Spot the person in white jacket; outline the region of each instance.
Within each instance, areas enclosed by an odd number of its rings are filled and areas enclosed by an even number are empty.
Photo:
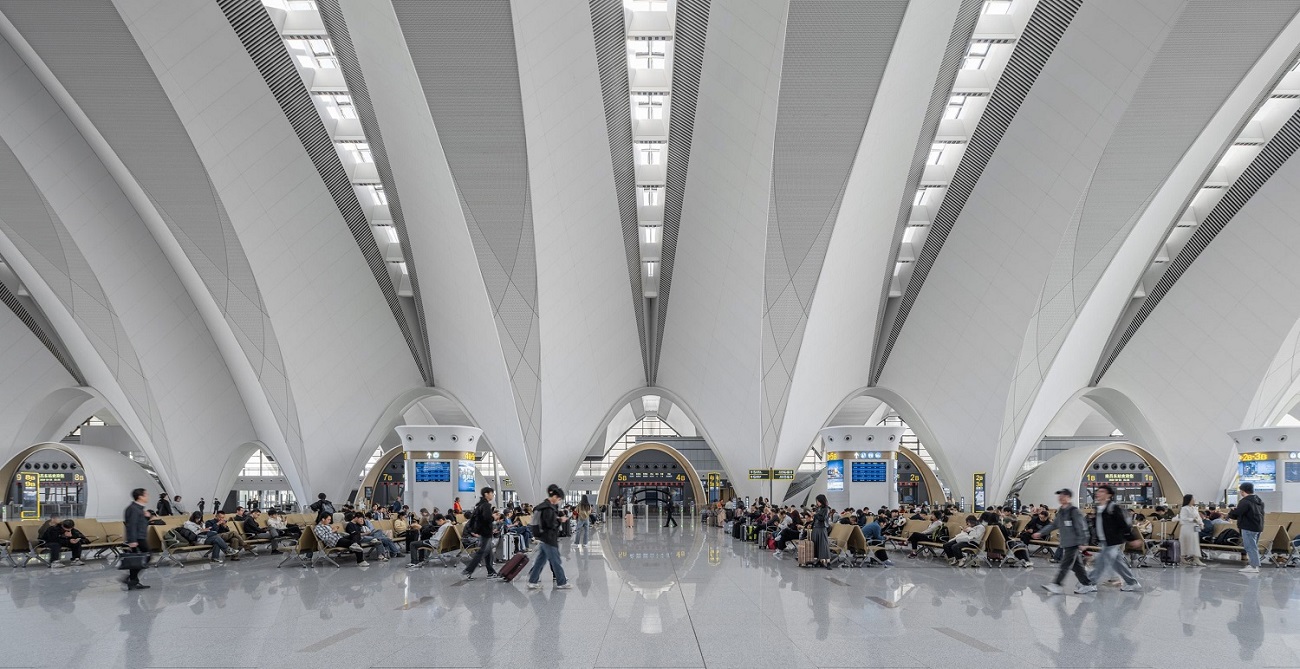
[[[1183,503],[1177,518],[1179,525],[1179,538],[1183,562],[1191,566],[1207,566],[1200,558],[1200,547],[1199,534],[1203,527],[1204,522],[1191,494],[1184,494]]]
[[[966,548],[979,547],[987,528],[985,524],[981,522],[973,515],[968,515],[966,519],[966,528],[960,532],[944,545],[943,549],[948,558],[951,565],[955,565],[963,556],[962,550]]]

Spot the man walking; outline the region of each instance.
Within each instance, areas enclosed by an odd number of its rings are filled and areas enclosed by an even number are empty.
[[[676,509],[673,500],[670,498],[667,502],[665,509],[666,521],[664,527],[666,528],[670,526],[677,527],[678,524],[674,516]]]
[[[1238,571],[1242,574],[1259,574],[1260,556],[1258,544],[1265,516],[1265,507],[1263,502],[1254,492],[1252,482],[1246,481],[1239,484],[1240,499],[1235,507],[1229,514],[1229,518],[1237,521],[1238,528],[1242,536],[1242,544],[1249,561],[1248,565]]]
[[[1059,531],[1059,543],[1062,553],[1057,573],[1052,583],[1041,586],[1052,594],[1062,594],[1062,586],[1066,573],[1072,570],[1080,583],[1078,591],[1090,587],[1095,590],[1079,557],[1079,549],[1086,541],[1088,532],[1083,514],[1072,503],[1073,492],[1069,489],[1065,488],[1056,491],[1060,506],[1052,522],[1046,525],[1032,535],[1035,540],[1049,535],[1054,530]]]
[[[1112,502],[1114,495],[1113,487],[1104,484],[1095,491],[1097,505],[1095,524],[1098,540],[1103,548],[1094,563],[1094,570],[1088,575],[1092,585],[1081,585],[1075,593],[1082,594],[1096,592],[1097,588],[1095,584],[1103,581],[1109,570],[1114,569],[1125,583],[1120,587],[1122,591],[1130,592],[1142,590],[1142,586],[1136,579],[1124,558],[1123,553],[1126,544],[1138,539],[1122,508]]]
[[[465,580],[473,580],[473,574],[481,562],[486,568],[489,579],[500,578],[493,566],[491,550],[493,545],[494,523],[492,501],[494,497],[494,490],[490,487],[484,487],[480,499],[466,520],[466,533],[479,536],[479,545],[476,553],[464,572]]]
[[[132,491],[133,502],[124,510],[124,542],[127,546],[127,553],[148,553],[147,543],[148,521],[146,510],[149,501],[147,491],[141,487]],[[128,570],[128,575],[125,581],[128,590],[136,590],[147,589],[151,586],[140,583],[139,574],[142,568],[133,568]]]
[[[558,508],[564,498],[564,491],[555,484],[548,486],[548,498],[536,507],[533,512],[536,523],[540,529],[538,536],[540,553],[529,574],[528,589],[533,590],[542,588],[539,580],[543,564],[549,564],[557,584],[555,589],[564,590],[571,589],[572,585],[568,581],[562,566],[558,546],[558,536],[560,527],[567,519]]]

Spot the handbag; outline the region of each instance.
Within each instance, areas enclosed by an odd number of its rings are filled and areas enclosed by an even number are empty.
[[[120,570],[131,570],[144,569],[148,568],[150,559],[150,554],[143,552],[129,552],[123,554],[119,560],[117,568]]]

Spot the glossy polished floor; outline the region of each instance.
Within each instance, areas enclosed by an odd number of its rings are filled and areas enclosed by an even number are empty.
[[[529,593],[521,583],[463,582],[455,569],[406,570],[402,564],[278,569],[270,556],[212,567],[199,560],[187,568],[151,568],[144,577],[154,588],[128,594],[101,565],[51,571],[35,567],[0,573],[0,590],[13,606],[0,606],[0,623],[9,642],[0,662],[3,667],[709,667],[1151,667],[1300,666],[1300,573],[1266,567],[1262,576],[1245,577],[1225,562],[1206,569],[1141,569],[1147,592],[1133,595],[1105,587],[1100,595],[1048,597],[1037,585],[1051,576],[1045,562],[1035,569],[953,569],[937,563],[907,561],[893,569],[803,569],[713,529],[648,527],[644,521],[634,531],[617,526],[598,531],[590,549],[562,548],[574,590],[545,589]]]

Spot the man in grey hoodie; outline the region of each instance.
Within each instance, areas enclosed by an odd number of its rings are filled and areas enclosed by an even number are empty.
[[[1054,530],[1059,531],[1059,542],[1062,554],[1057,573],[1052,583],[1041,586],[1053,595],[1063,593],[1062,585],[1067,572],[1072,570],[1079,581],[1082,590],[1093,586],[1079,556],[1080,547],[1088,540],[1088,529],[1086,521],[1082,513],[1072,502],[1073,494],[1069,488],[1056,491],[1060,507],[1052,521],[1032,535],[1035,540],[1048,536]]]

